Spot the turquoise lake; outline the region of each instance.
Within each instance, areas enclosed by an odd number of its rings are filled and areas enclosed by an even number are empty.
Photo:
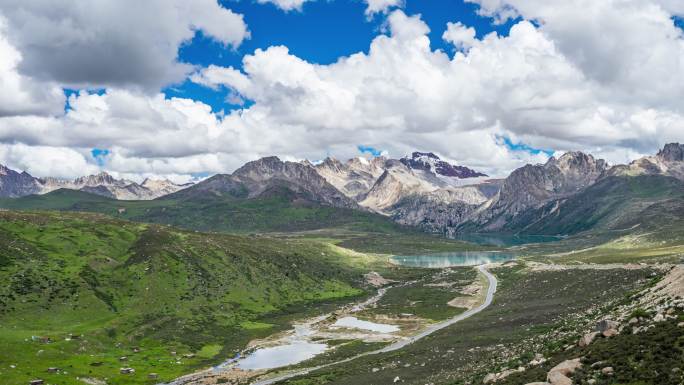
[[[515,259],[516,253],[506,252],[474,251],[464,251],[462,252],[452,252],[418,255],[396,256],[392,257],[392,261],[401,265],[414,267],[433,268],[443,268],[461,266],[472,266],[497,262],[504,262],[510,260]]]

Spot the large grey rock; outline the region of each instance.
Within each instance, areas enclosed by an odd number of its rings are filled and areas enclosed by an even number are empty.
[[[547,381],[553,385],[572,385],[572,381],[569,377],[574,373],[576,369],[582,366],[579,358],[575,358],[577,359],[567,360],[562,362],[557,365],[550,370],[547,375]]]
[[[537,208],[550,201],[571,195],[595,182],[607,169],[607,164],[604,160],[579,152],[568,152],[557,159],[552,157],[546,164],[527,165],[512,172],[504,181],[498,194],[489,202],[469,218],[471,225],[483,230],[492,231],[501,229],[523,212],[531,208]]]
[[[579,348],[580,347],[585,347],[591,344],[594,340],[600,333],[598,332],[590,332],[592,333],[588,333],[581,337],[578,343]]]

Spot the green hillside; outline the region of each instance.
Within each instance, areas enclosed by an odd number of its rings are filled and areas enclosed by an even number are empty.
[[[360,230],[371,229],[375,230],[396,231],[400,227],[381,215],[353,209],[331,207],[300,199],[285,190],[272,193],[260,198],[248,199],[236,197],[230,194],[218,195],[211,194],[186,196],[179,194],[167,198],[148,201],[120,201],[79,191],[62,189],[43,195],[35,195],[12,199],[0,199],[0,208],[24,210],[52,210],[97,212],[123,219],[141,222],[170,224],[178,227],[203,231],[231,232],[297,231],[333,227],[343,227]]]
[[[283,327],[289,317],[301,317],[313,303],[323,303],[363,295],[360,282],[363,264],[374,260],[350,260],[345,254],[329,244],[299,240],[278,240],[267,237],[239,236],[182,231],[170,227],[121,221],[96,214],[42,212],[36,213],[0,211],[0,280],[5,283],[0,286],[0,374],[4,384],[26,384],[32,378],[40,377],[53,384],[81,384],[75,377],[106,377],[109,384],[155,383],[146,379],[149,372],[160,373],[160,379],[169,380],[194,368],[231,357],[252,338],[271,334]],[[119,367],[136,368],[137,375],[119,375]],[[59,367],[63,374],[46,374],[47,367]]]
[[[608,177],[566,199],[552,202],[537,210],[530,210],[517,217],[507,226],[506,230],[520,233],[554,235],[558,234],[571,235],[590,230],[618,230],[631,228],[653,230],[659,230],[676,222],[684,222],[684,182],[670,177],[653,175],[629,177]]]

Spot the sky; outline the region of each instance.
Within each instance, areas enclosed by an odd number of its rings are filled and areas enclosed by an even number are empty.
[[[148,176],[181,182],[233,171],[248,161],[275,154],[285,160],[319,160],[329,155],[342,159],[363,155],[400,157],[415,151],[431,151],[446,159],[500,177],[527,163],[541,163],[566,151],[581,150],[618,164],[654,153],[666,143],[684,141],[684,3],[679,0],[569,0],[557,3],[544,0],[218,0],[100,0],[93,2],[70,0],[0,0],[0,163],[35,175],[70,178],[102,171],[138,181]]]

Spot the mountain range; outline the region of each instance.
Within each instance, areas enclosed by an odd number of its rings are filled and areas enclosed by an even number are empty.
[[[17,172],[0,164],[0,197],[8,197],[13,198],[36,194],[45,194],[62,188],[83,191],[94,194],[122,200],[147,200],[157,198],[178,191],[192,184],[181,185],[176,184],[168,180],[145,179],[141,184],[123,179],[117,179],[105,172],[69,180],[51,177],[41,178],[34,177],[26,172]]]
[[[129,219],[168,223],[203,229],[218,226],[227,229],[281,230],[291,226],[308,229],[341,221],[345,223],[363,218],[379,223],[372,215],[388,218],[399,224],[420,228],[425,231],[452,235],[459,232],[504,232],[544,234],[563,234],[585,230],[595,224],[611,228],[631,223],[648,208],[679,211],[684,192],[684,144],[670,143],[655,155],[635,160],[629,164],[611,166],[605,161],[581,152],[568,152],[557,158],[551,157],[545,164],[527,165],[517,169],[504,179],[493,179],[481,172],[445,161],[433,153],[416,152],[400,159],[358,157],[343,162],[330,157],[316,163],[283,161],[276,157],[268,157],[247,163],[231,174],[218,174],[191,186],[179,186],[167,181],[146,181],[141,184],[115,179],[105,173],[69,181],[47,178],[37,178],[5,168],[0,168],[0,196],[14,197],[51,192],[46,198],[65,188],[117,199],[156,199],[153,205],[130,207]],[[59,209],[87,210],[86,204],[76,204],[83,196],[65,198],[62,193]],[[94,211],[105,211],[114,203],[89,201]],[[30,207],[43,207],[32,197]],[[5,203],[6,207],[21,207],[21,203]],[[618,217],[610,208],[627,214]]]

